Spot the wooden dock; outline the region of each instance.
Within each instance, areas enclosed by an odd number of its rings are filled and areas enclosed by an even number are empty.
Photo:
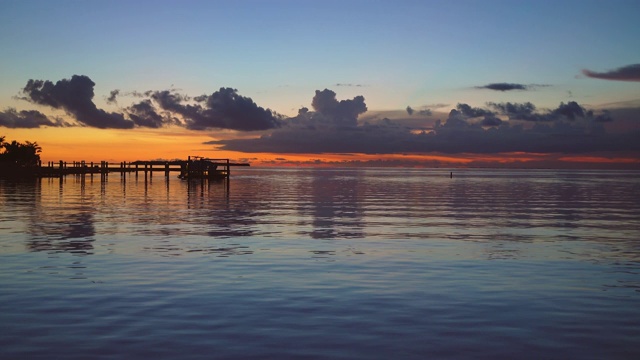
[[[187,160],[157,161],[142,161],[111,163],[104,161],[98,163],[81,161],[65,162],[66,161],[52,162],[42,164],[34,169],[34,174],[38,177],[63,177],[67,175],[91,175],[98,174],[104,177],[111,173],[118,173],[122,175],[144,173],[145,176],[153,176],[154,171],[164,173],[164,176],[169,177],[172,172],[179,172],[178,177],[186,180],[193,179],[229,179],[231,173],[230,169],[234,166],[250,166],[250,163],[235,163],[230,161],[230,159],[215,159],[196,156],[189,156]]]

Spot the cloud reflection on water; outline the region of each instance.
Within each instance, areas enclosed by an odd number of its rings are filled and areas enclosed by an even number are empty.
[[[378,240],[417,239],[428,241],[465,241],[485,244],[486,258],[499,259],[525,257],[515,244],[579,241],[621,247],[638,255],[638,245],[622,240],[638,229],[640,189],[633,172],[523,171],[455,170],[453,178],[449,178],[449,171],[398,169],[252,169],[237,172],[230,183],[188,182],[161,176],[120,178],[114,175],[105,182],[90,178],[43,179],[32,183],[1,183],[3,201],[15,211],[4,214],[23,224],[29,237],[24,243],[32,251],[67,252],[77,254],[89,254],[99,251],[153,252],[166,255],[222,254],[235,242],[242,246],[242,238],[340,240],[355,239]],[[241,249],[228,254],[246,254],[254,249]],[[333,251],[337,249],[318,247],[312,251]]]

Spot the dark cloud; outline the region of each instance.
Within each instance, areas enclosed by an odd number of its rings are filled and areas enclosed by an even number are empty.
[[[11,128],[37,128],[43,126],[49,126],[54,127],[67,126],[68,124],[59,119],[52,120],[40,112],[35,110],[26,110],[18,111],[12,108],[10,108],[0,113],[0,126]]]
[[[616,69],[604,72],[597,72],[586,69],[583,69],[582,72],[585,76],[592,78],[603,79],[607,80],[630,81],[640,81],[640,64],[632,64],[630,65],[624,66]]]
[[[412,115],[414,113],[414,109],[409,106],[407,106],[406,110],[408,114],[408,115]]]
[[[195,98],[196,104],[189,104],[190,97],[167,90],[154,92],[151,96],[163,110],[178,114],[183,117],[187,128],[195,130],[201,130],[213,128],[239,130],[244,131],[263,130],[275,128],[280,125],[280,120],[271,110],[260,107],[250,98],[239,95],[236,89],[228,88],[222,88],[208,96],[203,95]]]
[[[562,103],[555,109],[539,113],[532,103],[516,104],[512,103],[490,104],[495,111],[459,104],[450,112],[446,122],[438,120],[431,129],[419,132],[386,119],[373,123],[366,122],[356,126],[320,126],[324,115],[318,112],[309,112],[288,120],[287,125],[259,138],[221,140],[209,142],[224,149],[247,152],[294,153],[354,153],[377,154],[426,153],[474,153],[483,154],[508,152],[559,153],[583,153],[601,151],[640,151],[640,131],[608,134],[602,124],[612,120],[607,111],[598,116],[574,102]],[[506,115],[515,118],[538,121],[526,127],[517,122],[504,121],[499,117]],[[334,108],[323,103],[313,107],[317,109]]]
[[[116,89],[111,91],[109,97],[107,97],[106,102],[109,103],[113,103],[113,104],[117,103],[117,97],[120,93],[120,89]]]
[[[564,119],[572,121],[579,119],[593,119],[599,122],[607,122],[612,120],[605,120],[609,117],[604,114],[594,117],[593,111],[588,111],[583,107],[573,100],[567,103],[561,102],[557,108],[546,112],[537,112],[535,107],[531,102],[521,103],[498,103],[488,102],[487,105],[492,108],[497,110],[502,115],[506,115],[511,120],[520,120],[542,122],[549,122],[562,120]]]
[[[49,106],[56,109],[62,109],[74,116],[76,120],[82,124],[98,128],[132,128],[135,122],[125,119],[123,114],[117,113],[109,113],[97,108],[93,101],[95,84],[89,77],[82,75],[73,75],[71,79],[64,79],[54,83],[50,81],[36,80],[29,80],[27,84],[22,91],[25,95],[22,99],[38,104]]]
[[[513,103],[509,102],[503,103],[494,103],[490,102],[486,104],[495,109],[502,114],[507,116],[511,120],[543,121],[551,120],[551,118],[542,116],[536,113],[536,109],[535,105],[529,102],[518,104],[520,103]]]
[[[475,108],[463,103],[458,103],[460,104],[457,104],[456,108],[463,116],[471,118],[487,116],[493,116],[494,114],[493,112],[485,109],[479,108]]]
[[[502,125],[503,121],[499,118],[494,116],[487,116],[479,123],[483,126],[498,126]]]
[[[431,116],[432,114],[432,110],[428,108],[423,108],[425,109],[418,110],[417,113],[418,115],[423,116]],[[412,116],[417,111],[410,106],[407,106],[406,111],[409,116]]]
[[[168,123],[177,123],[168,116],[163,116],[158,113],[149,99],[146,99],[127,108],[129,117],[136,125],[151,128],[159,128]]]
[[[156,128],[171,124],[195,130],[202,130],[214,128],[246,131],[271,129],[280,126],[280,116],[270,110],[260,107],[247,97],[240,96],[234,88],[222,88],[210,95],[203,95],[191,98],[174,90],[151,91],[139,92],[135,91],[123,93],[118,89],[112,91],[106,99],[107,103],[117,103],[117,96],[124,95],[143,99],[137,103],[122,109],[122,112],[108,112],[97,108],[93,101],[95,84],[89,77],[82,75],[75,75],[70,79],[64,79],[56,82],[37,80],[29,80],[23,89],[21,99],[37,104],[63,110],[75,118],[77,122],[83,125],[99,128],[133,128],[134,126]],[[45,124],[51,126],[55,123],[34,116],[7,112],[4,116],[3,123],[10,124]],[[345,103],[340,102],[337,111],[347,114],[357,108],[357,104]]]
[[[481,89],[487,89],[496,91],[500,91],[505,92],[503,91],[522,90],[531,90],[538,87],[547,87],[551,85],[543,84],[528,84],[528,85],[513,83],[493,83],[482,86],[477,86],[474,88]]]
[[[475,88],[482,89],[486,89],[498,91],[522,90],[527,90],[527,86],[526,85],[511,83],[492,83],[482,86],[478,86]]]
[[[608,110],[604,110],[602,114],[597,115],[594,119],[594,121],[602,123],[607,122],[612,122],[613,120],[613,119]]]
[[[576,102],[575,101],[571,101],[566,104],[561,103],[558,108],[553,111],[552,114],[564,116],[570,120],[574,120],[578,117],[583,118],[585,117],[585,109]]]
[[[368,110],[363,96],[357,96],[350,100],[344,100],[338,101],[336,98],[336,93],[328,89],[324,90],[316,90],[315,95],[312,100],[312,107],[318,112],[329,118],[333,118],[336,123],[347,126],[353,126],[357,125],[357,117]]]

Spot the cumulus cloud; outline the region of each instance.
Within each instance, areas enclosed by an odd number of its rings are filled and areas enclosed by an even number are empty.
[[[74,116],[77,121],[85,125],[100,128],[131,128],[135,125],[133,121],[125,119],[124,115],[119,113],[110,113],[96,107],[93,101],[95,84],[89,77],[82,75],[73,75],[71,79],[58,80],[55,84],[50,81],[36,80],[30,79],[22,91],[25,97],[21,98],[30,102],[51,107],[57,109],[62,109]]]
[[[315,95],[312,100],[312,107],[318,112],[329,118],[333,119],[336,123],[347,126],[353,126],[357,125],[357,117],[368,110],[363,96],[357,96],[352,99],[338,101],[336,98],[336,93],[328,89],[321,90],[316,90]]]
[[[507,116],[511,120],[520,120],[542,122],[548,122],[564,120],[574,121],[578,119],[593,119],[599,122],[608,122],[612,119],[605,113],[594,117],[593,110],[587,110],[575,101],[571,101],[567,103],[561,102],[557,108],[544,112],[538,112],[535,106],[531,102],[521,103],[513,103],[509,102],[503,103],[498,103],[488,102],[487,105],[496,110],[501,114]]]
[[[280,121],[277,115],[269,109],[265,109],[259,106],[250,98],[239,95],[235,89],[224,87],[208,96],[204,95],[193,98],[195,104],[186,103],[191,99],[187,96],[167,90],[154,92],[151,96],[163,110],[181,115],[187,128],[195,130],[201,130],[213,128],[247,131],[272,129],[280,126]]]
[[[508,102],[504,103],[496,103],[490,102],[486,104],[495,109],[501,113],[508,116],[509,119],[520,120],[526,120],[537,121],[541,120],[539,116],[535,113],[536,109],[535,105],[529,102],[523,103],[521,104]]]
[[[35,110],[26,110],[18,111],[13,108],[7,108],[4,112],[0,112],[0,126],[11,128],[37,128],[41,126],[48,126],[55,127],[66,126],[66,123],[59,119],[52,120],[48,117],[40,112]]]
[[[488,110],[480,108],[475,108],[463,103],[459,103],[458,105],[457,103],[456,109],[461,112],[464,116],[472,118],[476,117],[487,116],[492,116],[495,114],[494,113]]]
[[[139,126],[153,128],[159,128],[168,123],[179,123],[167,115],[163,116],[158,113],[152,103],[150,99],[146,99],[127,108],[129,116],[134,123]]]
[[[113,128],[128,129],[136,127],[158,128],[167,125],[179,125],[193,130],[218,129],[227,129],[245,131],[273,129],[281,125],[280,116],[270,110],[260,107],[250,98],[239,95],[236,89],[224,87],[210,95],[203,95],[192,98],[172,90],[122,92],[118,89],[111,91],[106,99],[107,103],[116,104],[118,96],[123,95],[141,99],[140,101],[127,107],[122,108],[120,112],[108,112],[98,108],[93,101],[95,84],[87,75],[74,75],[69,79],[65,79],[54,82],[47,80],[29,80],[18,98],[32,103],[63,110],[70,115],[81,125],[99,128]],[[3,115],[3,121],[0,126],[31,126],[37,125],[59,126],[59,123],[32,114],[7,111]],[[335,110],[348,116],[350,112],[357,111],[358,104],[344,103],[340,102]]]
[[[582,72],[585,76],[592,78],[603,79],[607,80],[630,81],[640,81],[640,64],[633,64],[625,66],[619,68],[603,72],[597,72],[586,69],[583,69]]]
[[[367,122],[351,126],[335,126],[334,122],[325,120],[326,115],[317,111],[329,109],[331,114],[336,105],[334,101],[322,101],[335,98],[334,93],[318,91],[315,98],[314,111],[301,112],[298,116],[287,120],[286,125],[258,138],[231,139],[208,142],[223,149],[248,152],[293,153],[353,153],[376,154],[427,153],[433,152],[448,153],[473,153],[484,154],[506,152],[565,153],[581,153],[599,151],[640,151],[640,131],[614,134],[608,134],[602,124],[612,120],[608,111],[598,115],[574,102],[562,103],[555,109],[540,111],[531,103],[490,103],[488,108],[478,108],[462,103],[451,110],[445,122],[438,120],[432,128],[422,131],[399,125],[388,119],[372,123]],[[526,122],[513,122],[502,120],[503,115],[510,119],[534,121],[533,125],[523,126]]]

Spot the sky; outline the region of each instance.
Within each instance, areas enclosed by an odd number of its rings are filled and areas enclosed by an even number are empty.
[[[8,140],[35,141],[43,147],[42,160],[122,161],[185,158],[189,155],[232,158],[267,166],[467,166],[640,168],[640,34],[638,1],[489,0],[479,1],[344,0],[132,1],[0,1],[0,134]]]

